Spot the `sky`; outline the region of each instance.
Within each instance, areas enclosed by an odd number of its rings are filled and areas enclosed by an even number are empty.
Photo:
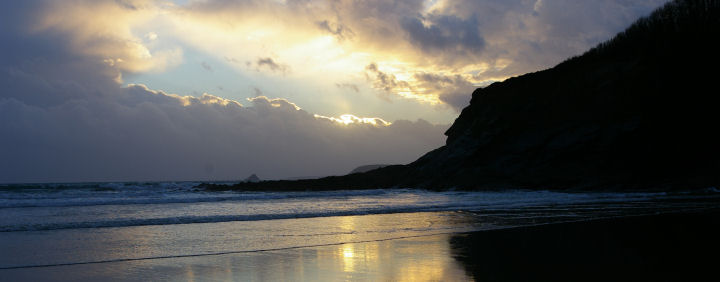
[[[666,0],[407,0],[391,1],[369,0],[201,0],[170,1],[154,0],[0,1],[0,183],[27,182],[237,180],[254,173],[264,180],[345,174],[357,166],[371,164],[406,164],[446,142],[443,133],[469,101],[473,90],[517,75],[549,68],[569,57],[579,55],[663,4]]]

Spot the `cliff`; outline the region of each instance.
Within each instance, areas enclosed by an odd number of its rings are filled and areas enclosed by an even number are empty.
[[[709,41],[720,37],[720,1],[700,0],[677,0],[669,3],[637,22],[615,37],[580,56],[572,58],[550,69],[515,77],[474,91],[470,105],[465,108],[448,131],[446,145],[430,152],[409,165],[388,167],[346,176],[291,182],[263,182],[234,189],[336,189],[399,187],[486,189],[516,188],[561,189],[676,189],[701,188],[720,185],[720,122],[720,94],[716,81],[720,59],[718,47]]]

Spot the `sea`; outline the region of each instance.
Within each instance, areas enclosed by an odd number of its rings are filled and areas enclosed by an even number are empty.
[[[433,253],[442,253],[443,275],[450,275],[454,262],[446,247],[433,245],[422,239],[467,232],[603,218],[689,211],[715,207],[720,191],[715,188],[686,192],[597,192],[509,191],[432,191],[413,189],[390,189],[284,192],[205,191],[197,188],[198,182],[129,182],[121,183],[0,184],[0,281],[36,280],[193,280],[235,280],[258,281],[305,277],[291,280],[345,280],[348,276],[347,261],[353,261],[356,277],[372,280],[387,278],[372,271],[394,271],[378,261],[384,255],[399,253],[392,241],[425,242],[427,246],[408,252],[409,265],[420,263],[417,254],[438,247]],[[285,267],[267,263],[294,257]],[[363,253],[345,251],[346,246],[363,246]],[[197,278],[198,270],[206,279],[187,279],[189,275]],[[386,259],[397,264],[402,258]],[[322,252],[338,255],[324,258]],[[189,274],[186,267],[196,268]],[[381,250],[367,249],[372,245]],[[443,276],[437,279],[457,279]]]

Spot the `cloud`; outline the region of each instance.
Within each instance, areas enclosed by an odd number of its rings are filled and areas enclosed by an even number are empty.
[[[71,0],[63,1],[5,1],[0,4],[0,128],[0,181],[71,181],[201,179],[243,178],[254,172],[265,178],[345,173],[357,165],[372,163],[405,163],[442,144],[446,127],[422,121],[396,120],[390,123],[378,118],[347,115],[332,117],[304,110],[290,100],[264,97],[257,91],[249,101],[236,101],[207,93],[195,97],[172,94],[138,84],[121,87],[122,76],[164,71],[183,63],[184,45],[213,56],[218,60],[243,71],[262,70],[253,76],[284,75],[293,88],[336,89],[338,81],[348,81],[347,89],[373,89],[382,100],[405,99],[461,109],[475,86],[551,66],[609,37],[666,0],[534,1],[476,0],[440,1],[403,0],[331,1],[191,1],[186,6],[151,0]],[[311,93],[321,103],[340,99],[328,93]],[[276,96],[295,97],[275,90]],[[258,78],[257,87],[266,88]]]
[[[373,81],[373,87],[383,90],[387,92],[392,92],[404,89],[408,89],[410,86],[406,81],[398,80],[393,74],[389,74],[378,69],[378,64],[372,63],[367,65],[365,69],[368,73],[368,79]]]
[[[241,60],[235,59],[237,58],[227,57],[228,56],[224,57],[224,60],[229,63],[238,64],[242,63],[239,61]]]
[[[100,61],[94,54],[79,54],[63,31],[47,31],[40,33],[28,33],[19,25],[0,27],[0,38],[7,43],[0,54],[0,120],[0,182],[35,182],[151,180],[198,180],[241,179],[254,172],[264,178],[280,178],[297,176],[342,174],[359,165],[375,163],[407,163],[444,142],[443,132],[448,125],[434,125],[422,120],[387,122],[381,119],[351,116],[329,117],[314,114],[286,99],[258,96],[243,103],[206,93],[196,97],[173,94],[136,84],[123,87],[114,80],[115,68]]]
[[[339,88],[346,88],[358,93],[360,92],[358,85],[350,83],[336,83],[335,86]]]
[[[27,22],[33,32],[43,32],[68,37],[67,46],[77,55],[102,61],[115,72],[118,80],[123,73],[159,72],[183,63],[183,49],[167,42],[181,42],[231,63],[236,68],[242,68],[249,61],[252,69],[264,76],[302,77],[301,81],[332,86],[333,81],[348,81],[364,74],[363,67],[373,63],[383,67],[382,73],[407,82],[416,72],[450,76],[461,75],[475,86],[550,67],[571,56],[577,55],[614,34],[668,0],[627,1],[623,0],[575,1],[569,0],[544,1],[534,0],[441,0],[435,1],[413,0],[391,1],[378,0],[356,1],[332,0],[310,1],[227,1],[221,0],[191,1],[186,4],[172,4],[161,1],[139,0],[112,1],[69,0],[64,2],[42,1],[36,7],[37,21]],[[406,98],[423,103],[443,103],[457,100],[442,98],[446,93],[409,93],[403,87],[392,91],[368,85],[377,90],[380,98]],[[416,99],[420,96],[434,96],[430,99]]]
[[[34,21],[30,26],[30,31],[34,33],[46,33],[69,37],[67,41],[63,42],[69,50],[78,55],[102,61],[119,75],[123,72],[161,71],[179,64],[182,60],[183,50],[177,47],[161,48],[154,48],[142,41],[144,37],[150,41],[157,38],[156,33],[146,33],[147,36],[138,36],[133,32],[134,28],[148,23],[160,15],[161,11],[154,1],[138,0],[113,1],[107,0],[91,1],[87,0],[70,0],[61,2],[55,1],[40,1],[44,4],[37,11],[33,11]]]
[[[264,96],[263,91],[260,89],[256,87],[255,88],[254,86],[253,91],[255,97],[260,96]]]
[[[366,67],[366,78],[373,83],[372,87],[383,91],[386,93],[397,93],[403,97],[410,98],[430,103],[447,105],[458,111],[468,105],[470,97],[467,93],[471,93],[476,87],[471,80],[473,76],[456,74],[454,75],[446,75],[441,73],[421,72],[414,72],[412,76],[405,80],[398,79],[395,75],[384,72],[380,70],[377,64],[372,63]]]
[[[380,118],[367,118],[359,117],[349,114],[342,115],[338,118],[334,117],[328,117],[320,115],[315,114],[314,117],[331,121],[346,125],[353,124],[364,124],[376,126],[391,126],[391,123]]]
[[[148,32],[144,37],[146,40],[151,41],[157,40],[158,36],[156,33],[152,32]]]
[[[236,1],[208,0],[193,2],[166,12],[177,34],[192,45],[222,58],[251,63],[257,69],[268,70],[261,75],[276,75],[331,86],[337,81],[349,81],[359,84],[367,66],[375,62],[380,68],[379,78],[364,82],[378,93],[377,97],[387,100],[403,98],[422,103],[439,104],[446,103],[456,109],[461,103],[457,93],[436,92],[411,93],[404,87],[392,87],[392,76],[400,84],[402,80],[409,83],[417,72],[453,77],[458,75],[474,86],[486,85],[490,82],[550,67],[569,57],[579,54],[596,44],[609,38],[639,17],[648,13],[667,0],[627,1],[623,0],[577,1],[565,0],[547,1],[525,0],[441,0],[435,1],[413,0],[392,1],[378,0],[356,1],[333,0],[319,1]],[[383,78],[391,87],[378,87]],[[259,67],[258,58],[269,59]],[[282,58],[282,65],[275,59]]]
[[[543,3],[543,1],[541,0],[536,0],[533,6],[533,11],[537,13],[539,12],[542,7]]]
[[[263,58],[258,58],[255,64],[258,70],[264,68],[268,69],[273,72],[279,72],[284,74],[288,72],[289,71],[289,67],[287,65],[281,64],[277,62],[273,59],[269,57],[265,57]]]
[[[200,63],[201,67],[206,70],[210,72],[213,72],[213,70],[212,66],[208,64],[209,63],[203,61],[203,62]]]
[[[354,35],[353,31],[347,27],[343,25],[335,23],[331,23],[327,20],[326,20],[316,22],[316,24],[320,29],[333,35],[340,41],[346,40],[347,39],[351,39]]]
[[[15,99],[0,98],[0,129],[4,134],[0,166],[3,172],[0,182],[17,181],[63,181],[239,179],[253,173],[272,178],[313,175],[340,174],[358,165],[370,163],[407,163],[418,157],[421,153],[442,144],[444,126],[433,125],[423,121],[397,121],[391,124],[380,119],[345,116],[337,118],[317,116],[284,99],[272,99],[260,96],[249,100],[249,106],[208,94],[198,98],[174,95],[152,90],[142,85],[132,85],[125,88],[108,89],[113,96],[68,101],[53,107],[30,106]],[[212,173],[208,173],[207,166],[213,166]]]
[[[455,16],[447,15],[434,16],[432,15],[427,18],[414,17],[406,18],[402,21],[402,26],[409,36],[409,40],[415,45],[425,52],[434,55],[440,55],[449,53],[456,57],[472,58],[481,52],[485,44],[484,40],[480,34],[479,29],[479,24],[476,17],[472,17],[468,19],[462,19]]]
[[[476,87],[467,77],[459,74],[453,75],[445,75],[433,73],[424,73],[420,72],[414,74],[413,77],[415,80],[416,84],[415,88],[423,89],[424,92],[433,93],[437,95],[442,102],[454,108],[458,112],[468,105],[471,97],[466,93],[471,93]]]

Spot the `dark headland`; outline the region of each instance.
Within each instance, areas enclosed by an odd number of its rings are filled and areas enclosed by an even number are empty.
[[[432,151],[407,165],[388,166],[362,173],[308,180],[247,182],[230,186],[203,184],[203,188],[214,190],[311,190],[413,187],[432,189],[500,189],[504,188],[593,190],[686,189],[720,186],[720,93],[718,83],[720,79],[720,46],[713,42],[720,37],[720,0],[677,0],[668,3],[648,16],[640,19],[610,40],[600,44],[580,56],[571,58],[552,68],[508,79],[474,91],[470,103],[447,131],[446,145]]]

